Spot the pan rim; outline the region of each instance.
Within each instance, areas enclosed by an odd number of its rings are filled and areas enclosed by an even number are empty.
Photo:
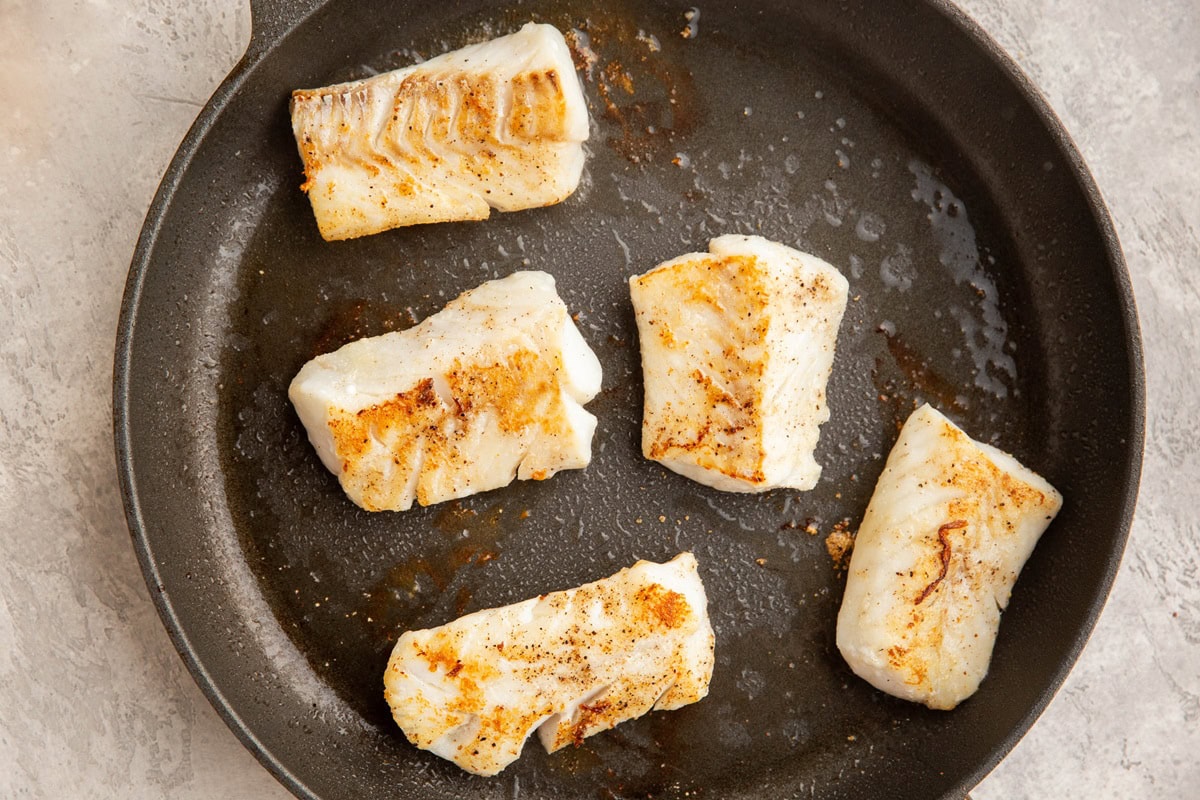
[[[1108,559],[1101,583],[1088,606],[1087,614],[1068,650],[1069,656],[1058,663],[1052,679],[1020,721],[978,767],[956,787],[962,797],[1003,761],[1039,718],[1059,691],[1084,650],[1107,603],[1126,550],[1139,493],[1144,451],[1146,405],[1144,357],[1138,314],[1131,279],[1117,232],[1106,202],[1074,139],[1041,90],[1013,58],[973,19],[949,0],[926,0],[999,67],[1037,116],[1068,165],[1073,179],[1078,182],[1092,219],[1097,225],[1109,262],[1122,313],[1121,324],[1126,344],[1126,368],[1130,381],[1130,427],[1124,434],[1131,457],[1123,466],[1122,483],[1126,490],[1121,499],[1120,526],[1113,541],[1114,557]]]
[[[267,41],[258,25],[263,0],[254,0],[252,6],[252,31],[246,50],[203,107],[180,144],[162,178],[149,207],[135,248],[122,298],[116,338],[113,377],[113,437],[120,494],[136,557],[151,599],[172,644],[196,684],[221,719],[259,763],[288,790],[304,800],[321,799],[268,749],[229,702],[204,664],[178,616],[160,576],[158,561],[153,551],[142,510],[134,461],[130,417],[132,346],[145,282],[162,225],[180,184],[210,130],[265,56],[308,16],[294,20],[275,41]]]

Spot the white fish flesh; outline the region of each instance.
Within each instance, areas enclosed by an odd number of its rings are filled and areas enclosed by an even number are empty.
[[[554,26],[529,23],[514,34],[459,49],[412,66],[349,83],[293,92],[291,103],[292,126],[306,172],[303,188],[308,194],[321,235],[327,240],[348,239],[411,224],[488,218],[491,209],[512,211],[560,203],[577,188],[585,158],[582,144],[588,137],[588,115],[580,83],[564,38]]]
[[[394,718],[410,741],[478,775],[494,775],[518,758],[528,737],[535,731],[549,753],[654,710],[672,710],[706,697],[713,668],[714,635],[708,618],[706,597],[693,554],[684,552],[665,564],[643,561],[599,581],[506,606],[472,613],[438,628],[405,632],[396,643],[384,675],[385,696]]]
[[[641,346],[644,387],[642,446],[644,456],[694,480],[730,492],[759,492],[779,487],[812,489],[821,469],[814,456],[820,425],[830,418],[825,389],[832,368],[836,338],[847,300],[848,283],[838,270],[820,259],[757,236],[726,235],[710,240],[709,253],[691,253],[666,262],[629,281]]]
[[[355,341],[306,363],[289,386],[289,396],[325,466],[338,477],[348,497],[366,510],[407,510],[415,501],[428,505],[504,486],[515,478],[541,480],[561,470],[584,468],[589,462],[596,419],[582,407],[601,389],[601,367],[570,317],[550,274],[527,270],[480,285],[410,329]]]
[[[905,423],[876,486],[855,541],[837,624],[837,646],[854,672],[882,691],[938,709],[951,709],[976,691],[987,672],[1003,609],[1007,606],[1014,583],[1038,540],[1061,507],[1062,497],[1049,483],[1004,452],[974,440],[927,404],[914,411]]]

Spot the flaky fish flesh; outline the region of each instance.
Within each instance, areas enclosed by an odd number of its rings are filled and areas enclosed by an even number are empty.
[[[951,709],[975,692],[987,673],[1001,617],[1017,577],[1035,545],[1062,505],[1062,497],[1048,482],[999,449],[974,440],[928,404],[911,413],[889,455],[858,532],[848,569],[847,583],[837,622],[837,646],[854,672],[882,691],[938,709]]]
[[[289,396],[324,464],[336,475],[349,498],[366,510],[407,510],[415,501],[428,505],[504,486],[515,478],[541,480],[561,470],[584,468],[589,462],[596,419],[582,407],[601,389],[601,368],[555,290],[554,278],[544,272],[526,271],[484,283],[410,329],[355,341],[305,364],[290,385]]]
[[[706,597],[693,554],[684,552],[665,564],[643,561],[599,581],[506,606],[472,613],[437,628],[404,632],[395,645],[384,675],[385,696],[394,718],[410,741],[478,775],[494,775],[518,758],[528,737],[535,731],[549,753],[654,710],[672,710],[706,697],[714,663],[714,635],[708,618]]]
[[[832,368],[836,338],[847,300],[848,282],[835,268],[818,258],[756,236],[725,235],[711,240],[708,253],[691,253],[666,262],[629,281],[641,346],[644,387],[642,446],[644,456],[694,480],[725,491],[760,492],[779,487],[811,489],[819,478],[820,468],[814,456],[820,425],[829,418],[825,389]]]
[[[411,224],[488,218],[491,209],[512,211],[560,203],[577,189],[585,159],[582,143],[588,138],[588,116],[580,83],[564,38],[552,25],[529,23],[513,34],[460,49],[412,66],[349,83],[292,92],[291,120],[305,171],[304,184],[322,236],[327,240],[349,239]]]

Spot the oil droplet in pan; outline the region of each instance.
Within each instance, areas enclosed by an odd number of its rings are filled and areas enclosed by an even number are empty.
[[[878,241],[886,231],[886,224],[880,216],[871,212],[861,212],[855,227],[855,234],[862,242],[873,243]]]
[[[1008,339],[1008,327],[999,309],[999,293],[995,282],[982,267],[975,232],[963,203],[947,186],[936,179],[930,166],[914,158],[907,165],[916,180],[911,197],[929,207],[928,217],[934,237],[940,248],[939,261],[949,272],[956,285],[970,285],[974,290],[976,309],[970,310],[955,306],[948,310],[960,325],[966,346],[975,367],[975,385],[999,398],[1008,397],[1008,383],[1016,380],[1016,363],[1005,349]]]
[[[697,38],[699,34],[700,9],[696,7],[692,7],[683,13],[686,24],[684,28],[680,33],[680,36],[685,39],[693,40]]]

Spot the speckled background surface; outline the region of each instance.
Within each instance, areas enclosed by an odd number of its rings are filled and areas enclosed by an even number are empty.
[[[126,271],[146,209],[175,148],[210,93],[245,48],[250,26],[246,0],[0,0],[0,341],[0,797],[263,798],[289,796],[234,738],[195,686],[160,625],[137,567],[121,509],[111,443],[111,352]],[[1155,0],[1133,5],[1115,0],[961,0],[960,5],[1000,42],[1040,87],[1077,142],[1107,200],[1126,252],[1141,314],[1148,374],[1147,448],[1139,508],[1126,557],[1110,601],[1082,658],[1046,713],[1006,760],[973,793],[974,798],[1179,798],[1200,796],[1200,464],[1194,441],[1200,431],[1200,324],[1200,10],[1192,0]]]

